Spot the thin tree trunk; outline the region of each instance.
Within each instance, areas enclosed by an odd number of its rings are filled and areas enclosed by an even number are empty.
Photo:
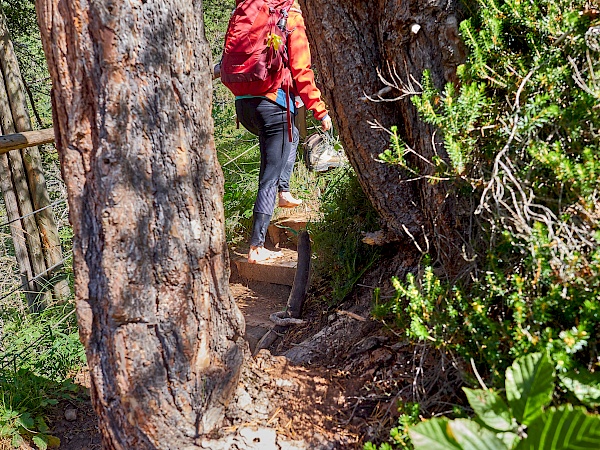
[[[100,420],[105,449],[191,449],[197,437],[218,427],[226,404],[237,382],[246,349],[243,317],[233,301],[228,288],[229,265],[224,231],[223,180],[214,145],[211,106],[210,52],[204,37],[200,1],[178,0],[133,1],[119,0],[37,0],[37,12],[53,84],[54,125],[64,178],[67,185],[74,238],[74,263],[78,319],[92,375],[92,400]]]
[[[379,154],[389,147],[389,136],[383,131],[372,126],[376,121],[386,128],[397,125],[401,136],[408,145],[429,161],[437,154],[445,156],[439,133],[419,119],[409,97],[395,102],[371,102],[364,95],[373,96],[386,86],[376,73],[378,68],[385,80],[409,83],[412,77],[420,82],[424,70],[430,69],[435,86],[442,87],[447,81],[456,82],[456,66],[464,61],[465,53],[458,35],[459,11],[455,0],[414,1],[396,0],[357,1],[353,0],[300,0],[306,21],[314,62],[319,71],[322,89],[332,112],[346,151],[364,190],[390,230],[408,242],[415,241],[421,250],[435,253],[450,274],[460,268],[463,224],[449,183],[432,184],[427,180],[413,181],[416,177],[389,165],[375,162]],[[432,167],[418,158],[413,158],[410,163],[419,167],[422,175],[432,174]],[[403,95],[399,89],[393,89],[383,96],[389,99]]]

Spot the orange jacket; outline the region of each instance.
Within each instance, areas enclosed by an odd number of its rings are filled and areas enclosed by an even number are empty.
[[[292,8],[289,13],[287,24],[287,28],[292,31],[288,38],[288,46],[289,64],[294,84],[293,92],[300,97],[307,108],[313,112],[314,117],[318,120],[322,120],[328,113],[324,103],[321,99],[321,93],[315,83],[314,73],[311,68],[311,58],[308,40],[306,34],[306,27],[300,10]],[[277,96],[276,91],[271,93],[267,93],[266,97],[274,101]]]

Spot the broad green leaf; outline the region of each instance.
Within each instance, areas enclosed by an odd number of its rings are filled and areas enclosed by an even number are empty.
[[[475,390],[463,388],[469,402],[474,411],[482,422],[487,426],[498,431],[510,431],[515,429],[517,425],[507,405],[498,394],[490,390]]]
[[[24,413],[19,417],[18,417],[16,421],[17,425],[21,426],[29,431],[34,427],[34,420],[29,413]]]
[[[34,443],[37,447],[40,450],[47,450],[48,446],[47,442],[44,438],[44,436],[37,435],[32,438],[32,439]]]
[[[574,407],[570,405],[565,405],[558,408],[552,408],[542,415],[528,427],[527,432],[528,436],[518,444],[515,450],[600,450],[600,416],[587,414],[586,410],[582,407]]]
[[[507,398],[515,418],[520,423],[527,425],[531,424],[542,413],[544,408],[550,403],[554,389],[554,369],[545,354],[535,353],[516,359],[511,367],[507,369],[505,382]]]
[[[24,443],[24,439],[22,437],[19,433],[15,433],[12,438],[11,443],[11,444],[13,447],[14,448],[18,448]]]
[[[451,422],[446,418],[434,418],[420,423],[415,426],[410,428],[409,435],[414,446],[415,450],[462,450],[452,435],[449,424]]]
[[[572,371],[563,375],[559,375],[562,384],[578,398],[584,405],[594,408],[600,405],[600,373],[591,373],[588,371],[577,373]]]
[[[501,440],[497,438],[494,432],[482,427],[473,420],[465,419],[458,419],[450,422],[449,425],[453,435],[462,450],[508,450],[508,448]]]
[[[7,422],[14,418],[18,417],[19,415],[20,414],[16,411],[11,410],[7,410],[3,412],[3,413],[0,417],[0,421],[5,422]]]
[[[49,428],[45,421],[43,417],[39,416],[37,416],[35,420],[36,424],[36,429],[40,432],[44,433],[48,431],[50,429]]]

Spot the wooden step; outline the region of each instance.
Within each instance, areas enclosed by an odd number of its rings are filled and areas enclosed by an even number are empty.
[[[273,244],[281,248],[292,246],[296,246],[298,241],[298,232],[307,228],[308,219],[305,217],[284,217],[270,224],[268,228],[268,234],[269,238]]]
[[[247,255],[235,252],[232,256],[232,261],[235,265],[238,273],[240,277],[247,280],[264,282],[268,283],[292,286],[297,266],[297,252],[284,248],[279,250],[283,252],[283,256],[277,259],[269,260],[259,263],[251,264],[247,262]]]

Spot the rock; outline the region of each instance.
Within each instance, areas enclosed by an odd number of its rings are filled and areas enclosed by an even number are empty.
[[[67,421],[72,421],[70,422],[77,420],[77,410],[74,408],[67,408],[64,413],[64,416]]]
[[[382,336],[368,336],[355,345],[354,349],[351,351],[350,356],[353,357],[374,349],[381,346],[389,341],[389,338]]]
[[[256,430],[249,428],[242,428],[238,431],[240,436],[249,450],[279,450],[279,449],[276,443],[276,432],[274,429],[266,428],[259,428]]]
[[[263,398],[255,400],[255,405],[254,405],[257,416],[259,417],[261,416],[266,417],[268,416],[271,409],[268,398],[262,399]]]
[[[284,388],[293,388],[297,386],[290,380],[289,380],[278,378],[275,382],[277,387]]]
[[[246,331],[246,338],[249,344],[251,352],[254,352],[257,344],[260,340],[269,330],[269,328],[262,326],[247,326]]]
[[[238,391],[237,403],[237,407],[242,410],[251,414],[254,410],[253,404],[253,400],[250,394],[245,390]]]

